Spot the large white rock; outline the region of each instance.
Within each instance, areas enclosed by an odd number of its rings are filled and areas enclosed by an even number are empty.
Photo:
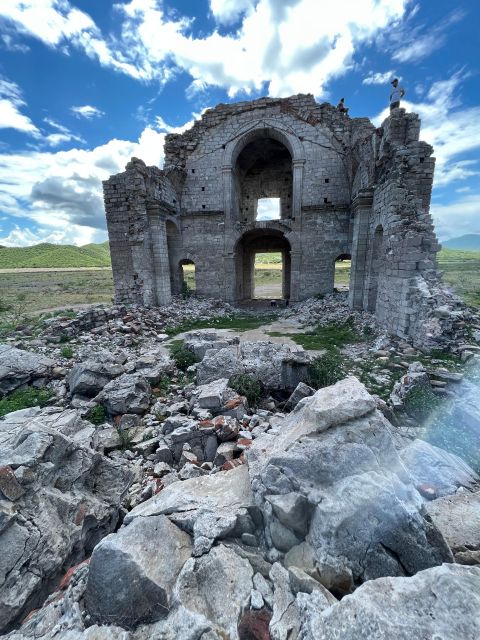
[[[480,568],[466,567],[450,564],[445,564],[421,572],[412,577],[388,577],[370,581],[362,585],[351,595],[346,596],[337,604],[322,611],[315,611],[315,607],[306,607],[308,614],[303,617],[303,622],[297,640],[476,640],[480,637]]]
[[[397,454],[388,421],[375,409],[375,401],[359,381],[352,377],[316,392],[314,396],[302,400],[285,421],[278,435],[267,434],[255,440],[246,455],[255,501],[263,510],[267,544],[286,554],[285,563],[300,567],[336,593],[348,593],[359,582],[387,575],[408,575],[453,558],[439,531],[421,515],[422,502]]]
[[[46,377],[50,375],[55,364],[53,360],[45,356],[16,348],[10,345],[4,344],[0,344],[0,397],[37,379]]]
[[[91,560],[85,597],[86,606],[93,620],[101,624],[114,624],[128,629],[135,627],[142,622],[153,622],[168,615],[171,606],[172,590],[178,575],[191,554],[191,541],[189,536],[177,527],[164,515],[135,519],[130,525],[103,539],[95,548]]]
[[[81,445],[61,431],[74,430],[76,422],[69,413],[53,414],[48,410],[27,410],[9,414],[0,423],[0,477],[12,502],[0,500],[0,632],[49,592],[50,583],[64,567],[79,561],[92,549],[102,536],[114,529],[118,523],[120,503],[132,479],[131,473],[122,466]]]

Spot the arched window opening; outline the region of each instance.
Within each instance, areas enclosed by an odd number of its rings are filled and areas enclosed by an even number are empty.
[[[350,286],[351,264],[351,254],[340,254],[335,260],[335,265],[334,286],[335,290],[340,291],[348,291]]]

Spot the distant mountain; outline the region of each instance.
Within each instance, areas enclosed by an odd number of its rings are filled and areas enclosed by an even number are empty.
[[[72,245],[60,245],[44,243],[28,247],[0,247],[0,268],[61,268],[84,267],[107,267],[111,265],[108,241],[100,244],[89,244],[79,247]]]
[[[468,234],[455,238],[453,238],[441,243],[443,248],[454,249],[476,251],[480,251],[480,234]]]

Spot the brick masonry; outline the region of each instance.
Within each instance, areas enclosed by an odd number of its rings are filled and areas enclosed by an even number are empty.
[[[367,119],[347,117],[327,103],[317,104],[312,95],[299,95],[283,99],[263,98],[259,100],[223,105],[208,110],[186,133],[166,135],[164,169],[146,166],[140,159],[132,158],[125,171],[104,182],[104,197],[112,260],[116,303],[136,303],[148,306],[165,305],[182,287],[182,263],[195,263],[197,295],[217,297],[235,303],[252,297],[254,256],[257,251],[282,251],[284,268],[283,296],[296,301],[333,290],[335,259],[344,254],[353,256],[349,298],[351,308],[374,311],[381,327],[400,336],[414,335],[425,314],[422,310],[430,286],[439,280],[435,256],[439,249],[429,211],[434,168],[433,148],[419,140],[420,122],[418,116],[397,108],[378,129]],[[280,218],[269,221],[256,220],[258,198],[280,197]]]

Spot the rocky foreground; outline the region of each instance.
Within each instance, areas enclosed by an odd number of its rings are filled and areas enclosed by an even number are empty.
[[[422,364],[413,361],[396,385],[388,404],[374,397],[354,375],[318,391],[307,384],[311,356],[302,349],[264,341],[249,342],[211,330],[192,331],[183,340],[198,362],[183,372],[165,347],[165,326],[185,321],[185,307],[136,314],[122,309],[89,311],[78,319],[51,320],[42,335],[27,343],[19,336],[0,347],[0,396],[28,386],[48,387],[54,392],[48,405],[8,413],[0,423],[0,632],[10,639],[246,640],[477,639],[480,635],[480,479],[462,459],[410,435],[390,421],[413,389],[432,385]],[[263,400],[249,400],[231,386],[236,375],[255,378],[263,389]],[[195,318],[232,313],[227,306],[198,302]],[[59,356],[63,336],[69,336],[77,354],[73,360]],[[479,348],[473,340],[456,346],[474,362]],[[355,323],[371,323],[369,317],[355,317]]]

